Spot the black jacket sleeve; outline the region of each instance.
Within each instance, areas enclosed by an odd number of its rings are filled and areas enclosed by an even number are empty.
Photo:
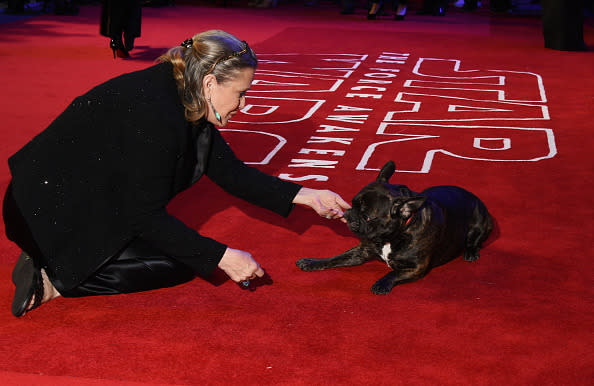
[[[249,202],[277,213],[285,217],[289,214],[293,207],[292,201],[300,189],[301,185],[279,179],[262,172],[255,168],[247,165],[236,157],[232,150],[225,141],[218,130],[213,128],[212,145],[206,172],[207,176],[228,192]]]

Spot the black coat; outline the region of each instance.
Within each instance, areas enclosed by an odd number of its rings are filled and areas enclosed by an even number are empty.
[[[142,8],[139,0],[104,0],[102,3],[100,25],[100,34],[107,37],[116,38],[121,38],[124,32],[133,37],[141,37]]]
[[[14,197],[43,255],[43,264],[57,289],[67,290],[75,287],[92,274],[104,262],[123,248],[134,238],[140,237],[165,254],[189,265],[198,275],[206,277],[214,270],[226,249],[225,245],[201,235],[167,213],[166,206],[175,195],[189,186],[203,174],[197,165],[205,164],[204,173],[224,190],[287,217],[293,206],[292,201],[301,186],[265,174],[237,159],[216,128],[205,121],[193,126],[184,119],[184,109],[179,99],[170,63],[161,63],[143,70],[120,76],[96,87],[77,99],[41,133],[9,159]],[[209,143],[197,147],[196,143],[209,137]]]

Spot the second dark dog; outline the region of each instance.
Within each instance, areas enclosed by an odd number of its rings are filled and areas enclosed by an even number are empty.
[[[432,269],[462,255],[466,261],[476,261],[479,257],[479,250],[493,229],[493,221],[486,207],[481,200],[471,193],[459,187],[453,186],[439,186],[431,187],[419,193],[414,192],[404,185],[392,185],[388,181],[396,169],[393,161],[389,161],[382,168],[376,180],[363,188],[352,200],[352,209],[346,210],[345,215],[349,228],[360,240],[359,245],[337,256],[324,259],[301,259],[295,264],[304,271],[321,270],[334,267],[355,266],[374,258],[384,260],[392,271],[377,281],[370,290],[377,294],[388,294],[395,285],[420,279]]]

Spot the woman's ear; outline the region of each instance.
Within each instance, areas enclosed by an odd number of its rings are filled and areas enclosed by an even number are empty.
[[[202,83],[203,89],[205,92],[206,94],[206,90],[212,89],[213,87],[217,85],[217,81],[215,76],[213,74],[209,74],[205,76],[204,75]]]

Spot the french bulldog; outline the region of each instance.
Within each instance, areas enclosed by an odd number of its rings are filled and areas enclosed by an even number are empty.
[[[306,258],[296,261],[297,266],[304,271],[322,270],[329,268],[359,265],[371,259],[381,259],[393,270],[374,283],[370,291],[376,294],[388,294],[395,285],[415,281],[423,277],[433,268],[446,263],[461,255],[467,261],[476,261],[479,257],[479,251],[493,229],[493,221],[484,203],[473,194],[459,187],[453,186],[436,186],[426,189],[419,193],[414,192],[404,185],[393,185],[388,182],[395,170],[394,161],[389,161],[383,166],[376,180],[363,188],[352,200],[352,208],[347,210],[344,215],[349,228],[361,241],[358,245],[335,257],[320,259]]]

